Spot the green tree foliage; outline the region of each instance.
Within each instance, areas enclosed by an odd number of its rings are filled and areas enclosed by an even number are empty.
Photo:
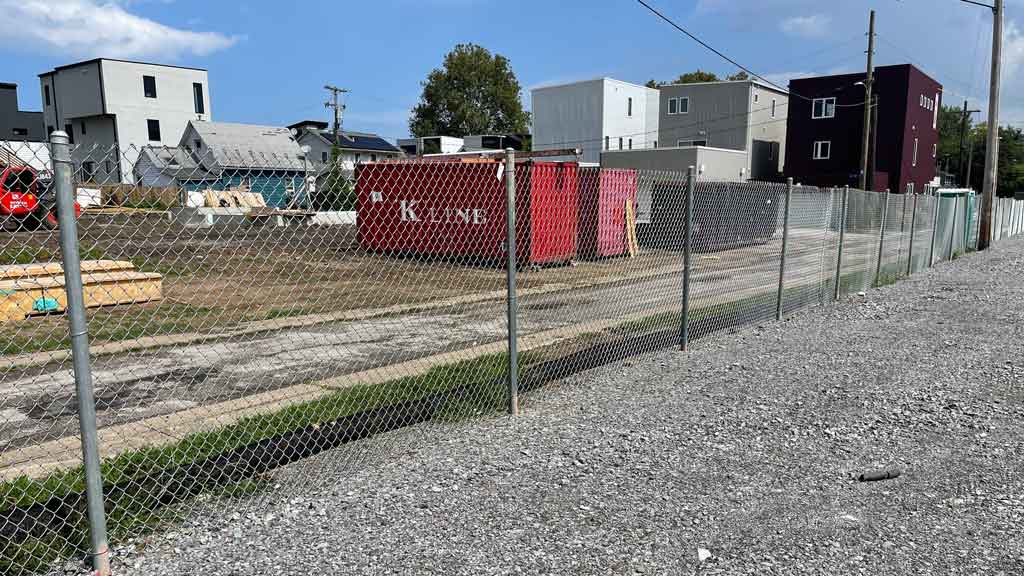
[[[330,161],[326,169],[316,180],[316,190],[307,192],[309,208],[320,211],[346,211],[355,210],[356,203],[355,188],[351,173],[343,169],[340,148],[333,146],[330,155]]]
[[[1005,126],[999,128],[999,145],[997,181],[997,195],[1005,197],[1012,196],[1019,190],[1024,190],[1024,132],[1020,128]],[[971,187],[981,192],[983,184],[987,130],[987,124],[982,123],[974,127],[971,131],[968,147],[973,143],[973,154],[971,172]]]
[[[942,106],[939,111],[937,124],[939,135],[936,161],[939,169],[949,172],[959,179],[962,171],[960,155],[960,141],[962,110],[956,107],[948,106]],[[970,118],[968,119],[967,134],[973,129]],[[966,163],[967,154],[965,137],[964,157],[963,161]]]
[[[424,82],[420,101],[412,111],[408,127],[414,136],[441,135],[459,137],[474,134],[501,133],[523,133],[528,131],[530,116],[523,108],[520,96],[521,88],[507,58],[474,44],[458,44],[445,58],[442,67],[431,71]]]
[[[665,82],[658,82],[652,79],[648,81],[645,85],[650,88],[655,88],[662,86],[676,84],[685,84],[705,82],[716,82],[721,80],[716,73],[698,70],[681,74],[676,80]],[[731,75],[729,78],[734,79]],[[743,78],[735,78],[738,79],[745,79]]]
[[[742,70],[738,72],[727,77],[727,80],[732,81],[742,81],[749,80],[750,78],[749,74],[745,71]]]

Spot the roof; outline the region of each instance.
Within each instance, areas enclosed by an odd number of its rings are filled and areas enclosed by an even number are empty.
[[[847,73],[817,76],[806,76],[797,78],[793,78],[790,82],[801,82],[827,79],[831,80],[835,79],[854,78],[862,80],[867,72],[852,72]],[[942,85],[940,82],[912,64],[906,63],[892,65],[878,66],[873,69],[875,74],[890,70],[894,71],[900,69],[905,69],[909,72],[914,71],[933,81],[941,87]]]
[[[699,86],[733,84],[749,84],[756,85],[762,88],[778,92],[781,94],[789,94],[788,90],[767,82],[753,78],[749,78],[744,80],[720,80],[705,82],[679,83],[667,84],[659,86],[659,88],[663,87],[667,88],[676,87]]]
[[[314,120],[304,120],[287,126],[290,129],[298,129],[302,128],[311,127],[321,130],[324,130],[328,128],[329,124],[326,122]]]
[[[17,83],[0,82],[0,89],[16,89],[17,87]]]
[[[11,165],[17,166],[27,165],[38,171],[50,171],[50,157],[49,148],[47,143],[18,141],[0,141],[0,166]]]
[[[338,147],[347,150],[361,150],[400,153],[401,150],[383,138],[375,134],[355,132],[343,131],[339,135]],[[330,145],[335,145],[332,131],[328,130],[322,130],[316,133]]]
[[[146,146],[141,149],[139,159],[136,166],[144,160],[153,166],[153,168],[170,177],[181,180],[211,179],[217,177],[209,168],[196,161],[189,153],[179,147]]]
[[[53,70],[39,74],[40,77],[50,75],[58,71],[101,62],[105,61],[144,65],[183,69],[190,70],[194,70],[206,72],[207,70],[203,68],[198,68],[182,66],[156,63],[108,58],[96,58],[55,67]]]
[[[302,150],[291,134],[288,128],[280,127],[231,123],[190,121],[189,125],[199,137],[218,168],[260,169],[273,170],[305,170]],[[189,130],[186,130],[182,140],[189,137]]]
[[[638,88],[649,90],[656,90],[656,88],[651,88],[644,85],[620,80],[609,77],[599,77],[597,78],[554,84],[542,85],[530,89],[531,92],[577,85],[582,84],[602,82],[613,82]]]

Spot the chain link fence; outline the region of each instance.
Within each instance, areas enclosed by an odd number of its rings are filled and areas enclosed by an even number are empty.
[[[307,483],[341,483],[348,472],[377,459],[408,457],[391,451],[392,430],[428,422],[451,422],[528,407],[530,391],[574,373],[665,347],[682,347],[706,334],[773,319],[912,274],[975,247],[978,227],[973,192],[952,190],[914,196],[758,182],[711,182],[686,172],[607,169],[502,155],[370,162],[356,167],[250,147],[240,150],[65,148],[56,140],[53,146],[4,142],[1,146],[3,365],[0,388],[0,573],[41,574],[86,557],[103,574],[110,550],[223,499],[256,510],[288,487],[275,486],[274,469],[322,453],[337,464],[331,477],[305,478]],[[1000,237],[1020,232],[1022,212],[1018,203],[999,201]]]

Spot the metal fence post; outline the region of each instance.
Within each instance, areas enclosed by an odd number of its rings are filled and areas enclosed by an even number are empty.
[[[110,575],[109,554],[97,433],[95,402],[90,362],[88,336],[77,229],[74,207],[73,169],[68,135],[62,131],[54,131],[50,139],[52,154],[59,227],[59,238],[64,276],[73,370],[76,388],[81,445],[85,476],[87,514],[90,531],[92,566],[98,576]]]
[[[954,195],[954,204],[952,212],[951,222],[950,237],[948,245],[948,249],[947,260],[951,261],[953,258],[953,246],[955,235],[955,228],[958,217],[958,203],[959,197]]]
[[[688,351],[689,335],[689,305],[691,270],[691,252],[693,220],[693,209],[695,181],[695,166],[689,166],[687,172],[686,191],[685,214],[683,292],[681,322],[680,347],[682,351]]]
[[[884,253],[884,241],[890,190],[886,188],[884,197],[884,201],[882,209],[880,230],[878,252],[876,262],[876,270],[874,284],[877,286],[880,282],[880,276]]]
[[[939,216],[941,204],[941,194],[940,196],[937,189],[935,192],[933,206],[933,216],[932,235],[929,250],[928,263],[928,267],[932,267],[934,264],[934,253],[937,234],[937,229],[939,220]]]
[[[906,275],[909,276],[913,273],[913,258],[916,221],[917,194],[913,194],[912,211],[910,229],[910,235],[908,249],[908,262]]]
[[[844,186],[841,198],[841,203],[839,229],[839,241],[834,289],[834,300],[840,299],[840,288],[842,271],[843,253],[847,215],[847,210],[849,186]]]
[[[793,178],[789,177],[787,181],[785,196],[785,204],[783,222],[783,229],[779,276],[777,295],[776,316],[776,320],[781,320],[783,311],[783,303],[784,281],[789,232],[789,227],[791,208],[793,185]]]
[[[507,262],[507,315],[508,337],[508,413],[514,416],[519,414],[518,395],[518,357],[517,328],[517,300],[516,277],[517,268],[516,223],[515,152],[513,148],[507,148],[505,162],[506,204],[507,236],[506,242]]]

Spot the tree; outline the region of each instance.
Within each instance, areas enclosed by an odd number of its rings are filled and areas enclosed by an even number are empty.
[[[330,161],[325,171],[316,178],[315,189],[307,191],[307,200],[310,208],[319,211],[347,211],[355,209],[356,199],[354,187],[350,172],[343,169],[342,164],[342,153],[340,147],[332,146],[330,154]]]
[[[999,144],[997,182],[996,195],[1003,197],[1013,196],[1018,190],[1024,190],[1024,131],[1015,127],[1005,126],[999,128]],[[973,154],[971,172],[971,187],[980,192],[983,185],[987,130],[987,123],[981,123],[974,127],[969,135],[967,147],[973,142]]]
[[[962,114],[962,110],[957,107],[942,105],[939,111],[937,124],[939,139],[937,150],[937,160],[940,166],[944,165],[946,170],[955,176],[958,181],[963,177],[963,169],[960,157],[960,137]],[[968,118],[967,130],[965,138],[963,162],[967,162],[967,144],[972,128],[972,120]]]
[[[749,74],[745,71],[742,70],[738,72],[727,77],[727,80],[732,81],[742,81],[749,80],[750,78]]]
[[[442,68],[432,70],[422,84],[423,88],[420,102],[413,108],[409,123],[410,132],[415,136],[441,135],[459,137],[474,134],[501,133],[526,133],[531,116],[523,109],[520,97],[521,87],[506,58],[475,44],[459,44],[445,56]]]
[[[648,81],[645,85],[650,88],[655,88],[662,86],[676,84],[685,84],[705,82],[715,82],[720,80],[716,73],[703,71],[699,69],[692,72],[688,72],[680,75],[676,80],[667,82],[657,82],[653,79]]]

